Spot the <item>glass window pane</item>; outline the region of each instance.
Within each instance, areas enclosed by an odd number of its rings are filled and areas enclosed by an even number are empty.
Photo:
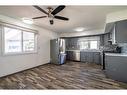
[[[23,51],[34,51],[35,45],[34,40],[35,42],[35,36],[34,35],[36,34],[29,32],[23,32]]]
[[[98,46],[97,41],[90,41],[90,49],[98,49]]]
[[[4,27],[4,32],[5,46],[5,53],[13,52],[11,53],[16,52],[21,52],[22,48],[21,50],[21,31],[17,29],[10,28],[6,27]]]
[[[88,41],[81,41],[80,44],[80,49],[88,49]]]

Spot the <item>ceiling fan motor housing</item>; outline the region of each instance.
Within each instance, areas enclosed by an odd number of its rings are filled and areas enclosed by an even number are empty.
[[[50,20],[50,24],[53,25],[54,21],[52,20]]]

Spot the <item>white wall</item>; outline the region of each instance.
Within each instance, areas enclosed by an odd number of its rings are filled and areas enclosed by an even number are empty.
[[[116,21],[123,20],[127,19],[127,10],[121,10],[123,11],[119,11],[108,14],[106,18],[106,23],[112,22]]]
[[[68,37],[81,36],[92,35],[103,34],[104,33],[104,29],[99,29],[97,30],[93,30],[80,32],[71,32],[59,33],[59,36],[62,37]]]
[[[1,52],[2,52],[1,49],[2,45],[1,42],[1,38],[0,39],[0,77],[10,74],[14,73],[30,68],[40,65],[47,63],[50,61],[50,39],[56,38],[57,36],[57,34],[56,33],[42,28],[37,26],[32,25],[28,25],[23,23],[20,21],[13,18],[8,17],[6,16],[0,15],[0,21],[4,21],[10,23],[22,26],[28,28],[34,29],[39,31],[38,40],[38,53],[34,54],[30,54],[16,55],[12,55],[14,56],[9,55],[3,56]],[[1,35],[0,36],[1,37]]]

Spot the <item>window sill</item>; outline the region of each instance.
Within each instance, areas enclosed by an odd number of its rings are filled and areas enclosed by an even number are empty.
[[[34,52],[27,52],[19,53],[21,52],[17,53],[3,53],[3,56],[11,56],[22,55],[26,55],[33,54],[37,54],[39,52],[36,51],[32,51]]]

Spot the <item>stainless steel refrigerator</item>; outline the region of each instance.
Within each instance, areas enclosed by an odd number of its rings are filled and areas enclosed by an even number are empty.
[[[57,39],[50,40],[50,62],[56,64],[64,64],[66,61],[66,52],[65,48],[66,50],[65,39],[59,38]]]

